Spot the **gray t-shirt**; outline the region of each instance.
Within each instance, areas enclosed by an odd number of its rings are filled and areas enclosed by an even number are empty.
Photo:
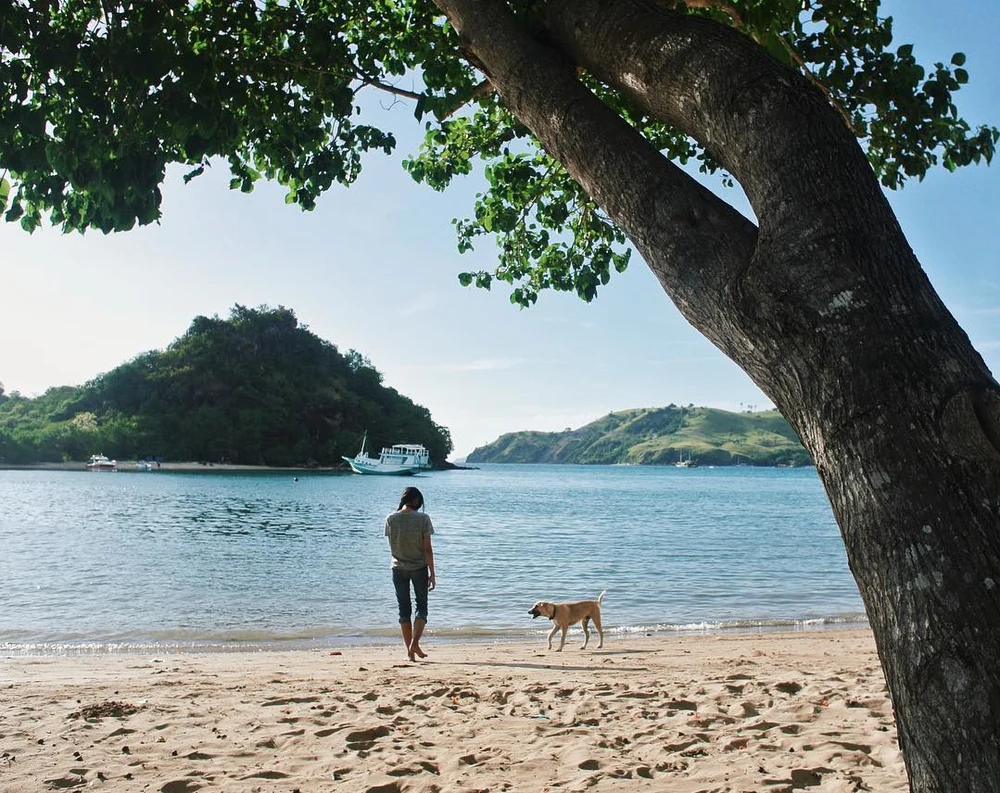
[[[427,565],[424,554],[424,538],[434,533],[431,519],[426,513],[414,511],[396,511],[387,516],[385,522],[385,535],[388,539],[392,560],[392,567],[408,571],[419,570]]]

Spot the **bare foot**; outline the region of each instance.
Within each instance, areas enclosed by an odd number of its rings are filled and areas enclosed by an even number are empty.
[[[426,658],[427,654],[417,645],[412,645],[410,651],[411,661],[415,655],[421,658]]]
[[[408,654],[409,661],[413,662],[416,660],[414,651],[413,653],[411,650]]]

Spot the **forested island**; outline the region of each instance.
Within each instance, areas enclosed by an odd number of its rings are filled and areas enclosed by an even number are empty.
[[[519,432],[506,434],[488,445],[475,449],[467,458],[468,463],[544,463],[666,465],[685,460],[701,465],[810,465],[812,461],[789,424],[776,410],[738,413],[703,407],[669,405],[663,408],[648,408],[617,411],[577,429],[567,429],[561,432]]]
[[[97,452],[118,458],[224,462],[247,465],[328,467],[342,465],[341,455],[356,455],[366,430],[369,450],[400,442],[424,444],[429,450],[432,464],[442,466],[453,448],[449,431],[434,422],[428,410],[383,384],[381,374],[356,350],[341,354],[336,346],[309,331],[288,308],[234,306],[228,318],[196,316],[187,332],[162,351],[146,352],[83,385],[55,387],[34,398],[0,392],[0,463],[15,465],[49,462],[84,461]]]

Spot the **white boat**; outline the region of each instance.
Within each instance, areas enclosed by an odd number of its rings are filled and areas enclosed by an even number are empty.
[[[360,474],[385,475],[411,475],[430,468],[429,451],[421,444],[398,444],[382,449],[378,458],[371,458],[366,452],[367,433],[365,433],[360,451],[354,458],[342,456],[354,472]]]
[[[682,468],[692,468],[697,467],[697,463],[688,456],[687,460],[682,457],[676,462],[674,464],[675,467]]]
[[[117,462],[108,458],[102,454],[97,454],[91,456],[86,466],[87,470],[98,471],[117,471]]]
[[[138,460],[135,464],[136,470],[141,471],[152,471],[154,467],[154,462],[147,460]]]

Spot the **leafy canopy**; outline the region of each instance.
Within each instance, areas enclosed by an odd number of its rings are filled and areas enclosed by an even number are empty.
[[[453,30],[429,0],[9,0],[0,22],[0,212],[30,232],[48,219],[65,230],[121,231],[159,219],[161,188],[169,164],[181,164],[191,180],[217,159],[229,164],[232,188],[250,192],[259,179],[275,180],[287,188],[286,201],[310,210],[333,184],[350,185],[360,174],[364,154],[395,149],[393,132],[364,123],[359,96],[366,91],[385,91],[410,100],[426,131],[423,145],[403,163],[413,178],[439,190],[481,166],[488,186],[477,198],[470,218],[456,222],[459,250],[469,251],[481,235],[496,240],[500,260],[494,270],[460,274],[460,282],[488,288],[495,279],[511,285],[511,302],[530,306],[543,288],[572,291],[589,301],[630,258],[626,239],[563,168],[538,146],[462,53]],[[706,15],[744,31],[776,57],[816,82],[865,146],[872,165],[885,187],[894,188],[940,164],[950,169],[991,159],[999,133],[993,126],[973,128],[958,115],[953,96],[968,79],[963,53],[927,68],[916,62],[912,45],[892,46],[892,18],[880,18],[878,0],[689,0],[679,11]],[[717,165],[692,139],[628,106],[615,91],[582,73],[591,88],[673,160],[715,173]],[[537,29],[542,2],[509,0],[513,11]]]

